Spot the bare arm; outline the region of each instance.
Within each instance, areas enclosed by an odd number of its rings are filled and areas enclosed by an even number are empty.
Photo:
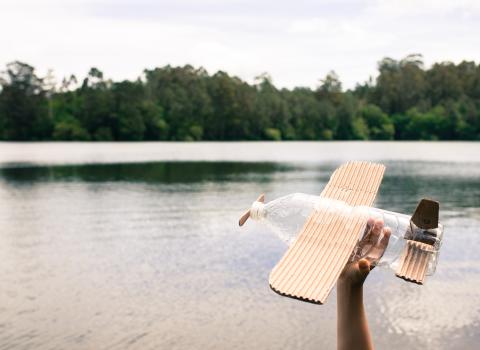
[[[337,346],[338,350],[347,350],[352,349],[365,350],[374,349],[373,344],[363,303],[363,284],[371,269],[381,257],[387,246],[390,235],[390,230],[384,227],[383,221],[379,220],[369,220],[366,232],[362,240],[359,245],[359,250],[355,253],[353,262],[349,262],[343,270],[337,283]]]

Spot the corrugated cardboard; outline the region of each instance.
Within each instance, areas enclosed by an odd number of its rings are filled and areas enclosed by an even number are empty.
[[[358,240],[359,234],[364,227],[368,218],[363,215],[344,215],[333,208],[323,208],[319,210],[315,210],[309,217],[297,238],[270,274],[269,282],[272,289],[282,295],[315,303],[324,303],[352,252]],[[385,169],[384,165],[365,162],[351,162],[341,166],[335,171],[320,196],[343,201],[352,206],[364,205],[368,206],[372,205],[383,177]]]
[[[411,282],[423,284],[429,262],[431,258],[433,250],[432,245],[407,239],[407,243],[400,259],[400,263],[396,273],[397,276]]]

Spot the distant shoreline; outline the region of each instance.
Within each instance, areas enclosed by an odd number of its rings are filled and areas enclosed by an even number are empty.
[[[467,164],[480,164],[480,142],[456,141],[435,142],[423,141],[309,141],[274,142],[266,141],[247,142],[243,141],[219,142],[200,142],[0,142],[0,168],[13,167],[63,165],[142,163],[163,162],[227,162],[242,163],[246,162],[294,164],[319,166],[325,164],[339,164],[346,161],[359,160],[382,162],[396,161],[415,162],[424,162],[427,170],[430,164],[449,162],[463,162]]]

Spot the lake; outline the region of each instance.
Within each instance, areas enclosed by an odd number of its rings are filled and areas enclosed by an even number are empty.
[[[334,290],[325,305],[314,305],[279,296],[269,289],[268,274],[286,250],[286,246],[256,222],[250,221],[240,230],[237,219],[260,193],[265,193],[267,201],[292,192],[319,194],[335,168],[347,160],[370,160],[385,163],[387,169],[376,203],[376,207],[411,214],[420,198],[429,197],[441,202],[441,221],[445,227],[445,235],[436,274],[428,278],[425,286],[418,286],[396,278],[391,270],[376,268],[368,278],[365,287],[365,304],[375,344],[380,349],[478,349],[480,332],[480,143],[376,142],[299,142],[285,143],[261,142],[213,143],[0,143],[0,349],[334,349],[336,333],[336,298]]]

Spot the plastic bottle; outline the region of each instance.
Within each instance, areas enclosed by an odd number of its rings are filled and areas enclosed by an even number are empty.
[[[430,244],[432,248],[426,275],[434,274],[438,258],[438,252],[440,248],[443,235],[443,227],[440,223],[437,228],[428,230],[418,229],[411,221],[411,216],[366,206],[351,206],[344,202],[323,197],[299,193],[294,193],[274,200],[267,203],[258,200],[253,203],[248,213],[249,217],[263,223],[281,239],[289,245],[293,243],[313,210],[324,210],[336,212],[342,215],[361,215],[376,219],[383,219],[385,227],[391,228],[391,234],[386,250],[376,266],[385,266],[397,270],[400,256],[408,239]],[[365,228],[359,232],[359,242],[363,236]],[[241,226],[246,219],[240,222]]]

